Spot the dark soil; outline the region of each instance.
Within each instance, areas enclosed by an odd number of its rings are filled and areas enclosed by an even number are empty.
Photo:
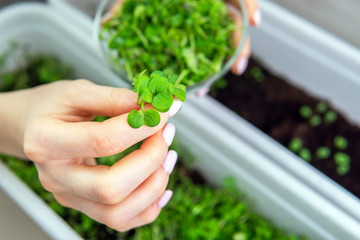
[[[231,109],[282,144],[287,147],[292,139],[296,137],[301,139],[304,147],[308,148],[312,154],[311,164],[325,174],[337,182],[358,197],[360,197],[360,128],[351,124],[339,113],[337,113],[337,120],[332,123],[325,123],[324,121],[318,126],[314,127],[309,124],[309,120],[303,117],[299,113],[300,106],[308,105],[316,112],[316,105],[323,99],[317,99],[308,95],[303,91],[289,84],[286,80],[272,74],[261,66],[261,64],[253,59],[251,59],[247,71],[241,76],[236,76],[231,73],[224,77],[227,81],[227,86],[223,89],[212,90],[211,95],[223,104]],[[334,153],[341,152],[348,154],[351,158],[350,167],[350,171],[344,175],[337,174],[337,165],[334,160]],[[317,158],[315,152],[319,146],[328,146],[331,150],[330,158],[324,159]],[[348,141],[348,147],[344,150],[340,150],[334,146],[334,138],[339,135],[345,137]],[[256,78],[254,72],[256,68],[260,68],[262,73],[260,77]],[[335,111],[328,102],[329,109]],[[318,114],[322,119],[324,114]]]

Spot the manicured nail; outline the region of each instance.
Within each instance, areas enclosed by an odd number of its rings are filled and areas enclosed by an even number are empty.
[[[237,63],[237,71],[238,75],[240,75],[244,73],[248,65],[248,58],[244,57],[241,57],[239,61]]]
[[[178,156],[176,151],[172,150],[170,150],[167,154],[167,155],[162,166],[163,166],[165,172],[168,172],[166,173],[171,174],[177,161]]]
[[[158,207],[162,208],[166,206],[166,205],[169,201],[171,198],[173,194],[174,193],[170,190],[166,190],[158,202]]]
[[[260,9],[256,9],[253,15],[253,19],[255,24],[255,26],[259,26],[262,20],[262,15]]]
[[[175,129],[176,131],[174,124],[170,123],[167,123],[163,130],[162,135],[165,141],[168,145],[169,146],[171,145],[175,135]]]
[[[207,93],[211,90],[210,89],[209,87],[205,87],[196,92],[196,96],[199,97],[203,97],[207,94],[209,94]]]
[[[170,117],[174,116],[177,112],[181,109],[183,102],[179,101],[181,100],[175,99],[173,103],[173,104],[168,112]]]

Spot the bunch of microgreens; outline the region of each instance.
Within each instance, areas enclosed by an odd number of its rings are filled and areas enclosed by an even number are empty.
[[[146,70],[144,70],[134,78],[133,82],[134,88],[134,92],[138,93],[137,105],[141,106],[140,111],[132,110],[129,114],[127,119],[130,126],[134,128],[138,128],[144,125],[151,127],[157,126],[160,122],[160,116],[159,112],[168,112],[173,103],[173,96],[184,102],[186,98],[186,87],[181,84],[176,84],[177,75],[173,75],[169,78],[161,71],[155,71],[151,73],[149,77],[145,75]],[[156,109],[151,109],[145,110],[145,104],[150,103]]]
[[[188,86],[194,85],[207,79],[221,70],[224,63],[234,52],[232,34],[236,27],[234,21],[230,19],[227,8],[223,0],[125,0],[119,9],[110,20],[103,24],[99,37],[110,51],[109,56],[114,67],[126,72],[128,79],[132,79],[138,73],[145,69],[150,71],[161,70],[167,75],[178,74],[178,82]]]

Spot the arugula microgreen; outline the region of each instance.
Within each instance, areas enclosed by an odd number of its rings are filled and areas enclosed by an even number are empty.
[[[177,75],[172,75],[171,77],[167,77],[162,71],[155,71],[151,73],[149,77],[145,75],[146,70],[144,70],[133,79],[134,91],[138,94],[137,105],[141,106],[140,111],[132,110],[129,114],[127,119],[129,124],[132,128],[138,128],[144,125],[151,127],[157,126],[160,122],[161,118],[159,112],[168,112],[173,103],[173,98],[174,96],[181,101],[184,102],[186,98],[186,88],[184,85],[176,83]],[[145,104],[152,104],[155,109],[149,109],[145,110]]]

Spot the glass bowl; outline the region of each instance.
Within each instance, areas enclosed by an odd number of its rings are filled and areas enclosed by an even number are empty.
[[[110,39],[114,39],[113,37],[115,31],[112,32],[104,30],[105,25],[112,17],[117,10],[115,6],[119,7],[121,3],[130,0],[102,0],[99,5],[96,12],[93,32],[95,41],[100,54],[115,73],[124,79],[132,83],[132,63],[126,60],[112,45],[112,49],[109,48]],[[209,87],[217,80],[227,73],[238,57],[244,45],[248,30],[248,19],[245,6],[242,0],[231,0],[227,1],[223,1],[232,5],[227,7],[227,11],[231,11],[232,15],[236,17],[241,22],[241,27],[236,26],[238,38],[238,43],[236,46],[232,46],[233,50],[232,53],[223,60],[221,66],[218,64],[214,71],[203,79],[195,83],[187,84],[187,92],[190,93],[195,92],[205,87]],[[148,73],[157,70],[164,70],[162,69],[150,69],[146,67],[138,71],[140,72],[145,69],[147,69]],[[144,35],[144,29],[138,29],[139,33],[139,36]],[[120,28],[122,23],[120,20],[117,20]],[[190,60],[186,58],[186,61],[192,61],[190,56]],[[161,15],[157,11],[155,14]],[[146,27],[152,23],[147,23]],[[168,71],[172,67],[167,67]],[[138,41],[142,40],[140,36]],[[211,61],[214,59],[207,59]],[[189,62],[187,62],[187,63],[189,67]],[[176,74],[182,74],[174,72]],[[141,9],[136,11],[141,11]]]

